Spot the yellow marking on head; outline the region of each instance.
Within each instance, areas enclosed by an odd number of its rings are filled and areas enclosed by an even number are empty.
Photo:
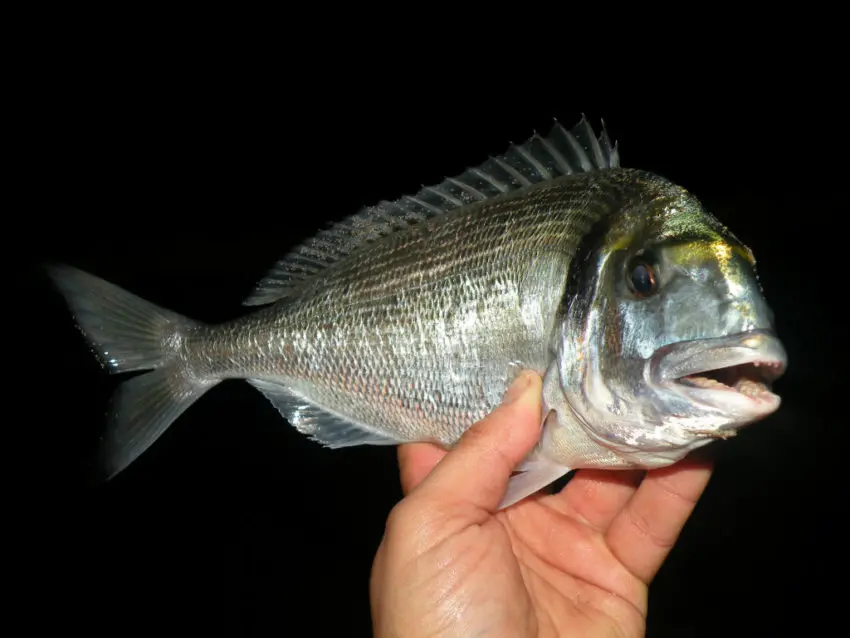
[[[711,244],[719,260],[727,261],[731,258],[733,254],[736,254],[752,266],[755,267],[755,259],[752,251],[747,247],[739,244],[731,245],[723,241],[718,241]]]
[[[628,233],[619,236],[612,242],[608,248],[611,253],[616,252],[620,250],[624,250],[628,248],[631,244],[633,239],[633,233]]]
[[[733,247],[723,241],[715,241],[710,244],[710,248],[714,254],[719,269],[727,282],[730,293],[736,296],[741,290],[741,286],[738,280],[740,276],[735,265],[732,263]],[[741,251],[733,251],[740,253]]]
[[[723,239],[718,238],[714,240],[699,240],[686,243],[676,249],[677,258],[683,262],[713,261],[721,267],[725,264],[729,264],[732,260],[733,256],[737,255],[752,266],[755,262],[752,253],[747,247],[729,243]]]
[[[716,241],[710,244],[710,245],[718,262],[722,264],[728,262],[732,255],[732,248],[724,242],[720,241]]]

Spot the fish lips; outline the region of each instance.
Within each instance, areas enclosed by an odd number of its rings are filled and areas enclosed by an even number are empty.
[[[768,330],[753,330],[723,337],[685,341],[667,345],[657,350],[647,362],[646,373],[651,383],[673,391],[700,406],[727,414],[731,419],[731,425],[753,421],[771,414],[779,407],[781,399],[769,389],[771,384],[783,374],[787,366],[787,354],[780,340]]]

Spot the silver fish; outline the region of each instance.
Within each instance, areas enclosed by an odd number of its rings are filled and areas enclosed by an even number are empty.
[[[243,318],[217,325],[203,324],[154,305],[106,281],[63,264],[48,268],[88,342],[109,372],[150,371],[121,383],[113,398],[103,455],[108,476],[117,474],[148,448],[179,415],[222,379],[243,378],[260,390],[298,431],[331,448],[431,441],[450,448],[469,426],[492,411],[522,368],[544,375],[544,423],[540,441],[512,479],[503,508],[578,468],[653,468],[672,464],[693,450],[777,410],[780,400],[769,386],[786,368],[786,356],[756,275],[754,255],[686,190],[653,173],[620,167],[618,150],[603,127],[598,138],[584,117],[571,131],[556,123],[550,131],[418,194],[368,207],[295,248],[273,267],[244,303],[258,308]]]

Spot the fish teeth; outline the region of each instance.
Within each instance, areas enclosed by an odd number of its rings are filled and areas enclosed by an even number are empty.
[[[689,376],[681,380],[692,386],[704,389],[724,389],[738,392],[752,398],[759,398],[769,392],[768,388],[764,383],[748,378],[742,378],[737,380],[733,387],[709,377],[695,376]]]
[[[768,392],[767,386],[763,383],[750,379],[745,378],[740,380],[736,383],[735,388],[740,393],[756,398]]]
[[[698,376],[690,376],[683,379],[692,385],[702,388],[729,388],[729,386],[713,378]]]

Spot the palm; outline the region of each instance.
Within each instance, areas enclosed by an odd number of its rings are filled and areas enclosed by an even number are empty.
[[[508,544],[520,576],[515,582],[514,601],[519,595],[526,599],[538,635],[579,635],[583,636],[612,635],[643,636],[647,594],[646,584],[628,571],[607,546],[604,534],[577,515],[568,512],[558,495],[532,498],[496,515],[492,520],[500,529],[493,536]]]
[[[448,624],[461,608],[469,635],[498,627],[500,635],[600,635],[643,636],[647,603],[647,586],[664,559],[709,477],[707,465],[681,462],[673,467],[645,473],[583,470],[557,495],[536,495],[494,515],[462,503],[424,534],[409,516],[400,517],[411,533],[399,535],[408,546],[398,551],[418,556],[420,564],[444,566],[431,577],[436,599],[421,602],[434,615],[436,624]],[[444,453],[428,445],[403,446],[400,453],[403,486],[407,493],[421,481]],[[394,549],[382,547],[383,554]]]

